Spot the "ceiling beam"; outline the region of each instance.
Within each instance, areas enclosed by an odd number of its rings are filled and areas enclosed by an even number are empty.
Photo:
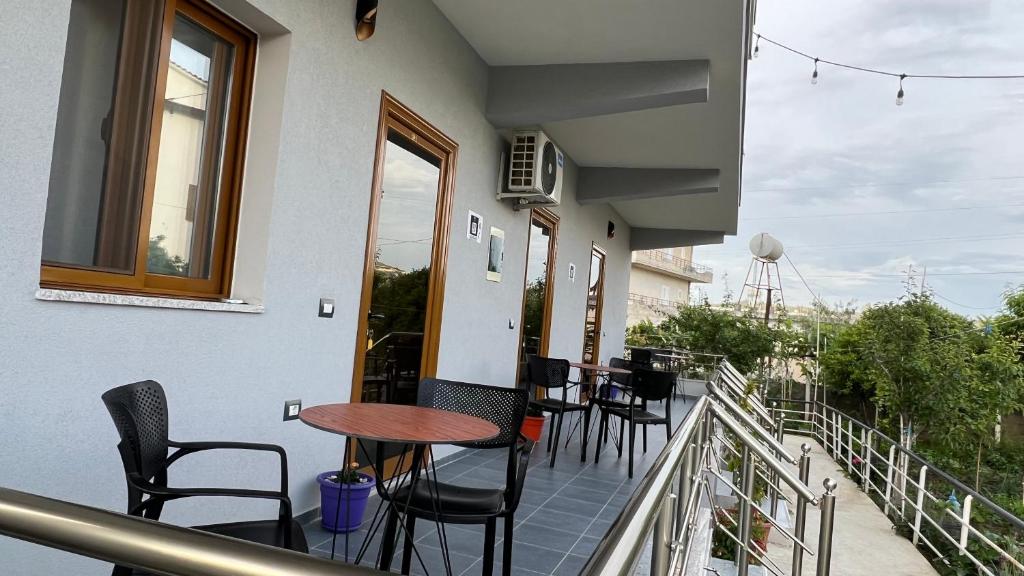
[[[686,246],[697,246],[724,243],[725,233],[717,231],[640,228],[631,228],[630,233],[630,247],[631,251]]]
[[[719,189],[719,181],[720,173],[718,169],[659,169],[637,168],[580,167],[579,171],[576,201],[580,204],[594,204],[699,194],[716,193]]]
[[[500,128],[528,127],[551,122],[686,104],[707,102],[710,68],[709,60],[678,60],[668,61],[514,66],[490,67],[486,115],[493,125]]]

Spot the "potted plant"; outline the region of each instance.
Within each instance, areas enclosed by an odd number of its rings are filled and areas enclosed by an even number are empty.
[[[521,433],[535,442],[539,442],[541,437],[545,421],[545,417],[541,409],[531,404],[527,409],[527,414],[524,419],[521,429]]]
[[[716,528],[712,537],[712,557],[735,561],[736,541],[723,532],[728,531],[733,537],[737,537],[738,511],[735,507],[725,510],[719,510],[716,515],[717,519]],[[752,515],[754,521],[751,527],[751,538],[754,543],[753,547],[758,553],[750,555],[750,564],[755,565],[762,565],[757,555],[764,555],[767,550],[767,546],[771,525],[760,513],[755,510]]]
[[[354,461],[348,467],[338,471],[330,471],[319,474],[317,478],[321,495],[321,525],[327,531],[338,533],[350,532],[359,528],[362,523],[368,499],[374,484],[372,476],[358,471],[358,464]]]

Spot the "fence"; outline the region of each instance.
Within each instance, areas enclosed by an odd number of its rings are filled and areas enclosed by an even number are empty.
[[[803,434],[814,437],[846,472],[873,499],[896,526],[906,530],[915,546],[923,547],[946,565],[968,567],[986,576],[1024,575],[1024,553],[1012,535],[1024,535],[1024,521],[1007,511],[873,427],[819,402],[774,399],[782,405],[772,409],[784,420],[783,430],[787,433]],[[946,495],[955,492],[964,499],[954,504]]]

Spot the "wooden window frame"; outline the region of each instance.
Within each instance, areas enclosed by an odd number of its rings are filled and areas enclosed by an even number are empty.
[[[147,150],[134,267],[131,273],[99,270],[94,268],[58,263],[41,263],[40,287],[50,288],[214,300],[229,296],[234,258],[255,67],[257,44],[257,35],[202,0],[166,0],[164,10]],[[214,228],[209,278],[186,278],[147,272],[148,248],[166,87],[175,19],[180,14],[234,47],[227,115],[223,130],[223,144],[220,168],[221,173]]]
[[[538,221],[551,231],[548,247],[546,275],[545,301],[544,315],[542,321],[540,355],[546,357],[549,351],[553,306],[557,251],[557,246],[559,217],[547,208],[533,208],[531,212],[530,222],[527,233],[527,254],[523,278],[523,293],[518,344],[516,351],[516,383],[520,382],[521,357],[525,330],[525,318],[527,302],[526,297],[527,291],[530,241],[534,222]]]
[[[435,377],[437,370],[449,243],[458,150],[458,144],[387,92],[382,90],[377,132],[373,176],[371,190],[362,286],[357,324],[350,401],[361,402],[367,344],[368,316],[371,302],[380,204],[388,131],[392,129],[440,159],[438,191],[435,208],[434,241],[431,258],[431,265],[420,374],[421,378]]]

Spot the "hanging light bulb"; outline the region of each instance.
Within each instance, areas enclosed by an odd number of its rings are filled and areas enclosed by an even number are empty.
[[[756,39],[755,44],[752,55],[753,58],[757,58],[759,54],[759,47],[760,35],[758,34]]]
[[[904,101],[904,96],[903,81],[905,77],[906,79],[906,74],[900,74],[899,89],[897,94],[896,105],[898,106],[902,106]]]
[[[818,82],[818,63],[819,59],[815,57],[814,62],[814,68],[811,80],[811,85],[816,85]]]

